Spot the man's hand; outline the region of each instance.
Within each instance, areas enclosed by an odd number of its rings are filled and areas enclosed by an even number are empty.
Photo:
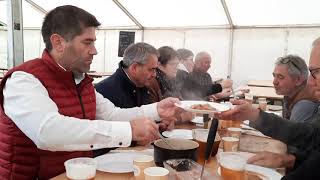
[[[241,100],[236,100],[234,99],[229,101],[236,106],[232,109],[224,112],[218,112],[214,114],[215,117],[219,119],[241,120],[245,120],[248,119],[251,121],[257,120],[259,116],[259,110],[252,107],[247,101]]]
[[[130,124],[132,129],[132,139],[133,141],[137,141],[139,145],[140,144],[143,143],[143,144],[147,144],[159,138],[158,133],[159,133],[158,126],[155,122],[149,119],[145,118],[138,118],[131,121],[130,120]]]
[[[173,104],[178,103],[180,103],[179,99],[170,97],[165,99],[157,103],[157,109],[158,113],[161,118],[166,118],[173,117],[179,110],[179,108]]]
[[[165,118],[160,120],[162,121],[158,124],[159,126],[159,130],[162,131],[170,130],[174,129],[174,125],[177,119],[173,117],[171,118]]]
[[[183,122],[189,122],[193,119],[195,118],[195,114],[191,112],[185,111],[183,111],[180,115],[180,120]]]
[[[295,160],[295,156],[294,156],[290,154],[280,154],[264,151],[265,152],[261,152],[252,157],[248,159],[247,163],[272,168],[282,168],[284,167],[289,168],[287,167],[291,168],[294,166]]]
[[[214,94],[215,95],[210,95],[212,96],[216,98],[216,99],[213,100],[220,99],[226,97],[230,97],[228,96],[232,95],[232,89],[230,88],[224,88],[222,91],[222,92]]]

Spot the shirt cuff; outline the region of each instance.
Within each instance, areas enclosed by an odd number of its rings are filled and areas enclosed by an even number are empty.
[[[131,126],[129,122],[112,122],[111,134],[113,145],[114,143],[114,147],[129,147],[131,143],[132,139],[132,130]]]
[[[130,123],[131,122],[118,122],[102,121],[98,123],[100,124],[95,124],[96,137],[95,138],[96,140],[95,144],[97,144],[93,147],[97,148],[116,147],[129,147],[131,143],[132,139],[132,129]]]
[[[160,119],[160,117],[157,110],[157,103],[154,103],[146,105],[141,106],[141,107],[143,111],[144,116],[156,121],[159,121]]]

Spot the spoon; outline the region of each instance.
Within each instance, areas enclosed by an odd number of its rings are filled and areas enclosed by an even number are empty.
[[[173,150],[177,149],[176,148],[170,144],[164,136],[159,132],[158,133],[159,137],[161,138],[163,142],[167,145]]]

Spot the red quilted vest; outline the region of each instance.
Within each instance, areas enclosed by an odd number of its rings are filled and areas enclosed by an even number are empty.
[[[42,150],[38,149],[34,143],[17,127],[11,119],[7,117],[3,110],[3,88],[7,79],[15,71],[24,71],[34,75],[42,84],[47,89],[49,96],[56,104],[59,110],[59,113],[63,115],[82,119],[84,118],[93,120],[95,119],[96,109],[96,101],[92,79],[86,75],[85,79],[77,86],[74,82],[73,73],[64,71],[50,56],[48,52],[44,51],[41,59],[34,59],[12,69],[6,74],[1,83],[0,88],[0,168],[0,179],[24,180],[39,179],[39,180],[51,178],[65,172],[64,163],[68,159],[82,156],[91,157],[92,155],[92,151],[80,152],[55,152]],[[83,109],[82,111],[81,100],[83,105]],[[63,122],[61,122],[61,126],[63,126]]]

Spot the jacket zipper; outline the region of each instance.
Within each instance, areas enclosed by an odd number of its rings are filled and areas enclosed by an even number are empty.
[[[83,103],[81,93],[80,86],[81,88],[80,83],[78,84],[75,83],[75,80],[74,82],[76,89],[77,93],[80,103],[82,111],[83,117],[83,119],[86,119],[86,116]]]
[[[80,88],[80,86],[76,85],[78,97],[80,101],[81,108],[83,117],[83,119],[86,119],[86,112],[84,110],[84,106],[83,105],[81,93]]]

